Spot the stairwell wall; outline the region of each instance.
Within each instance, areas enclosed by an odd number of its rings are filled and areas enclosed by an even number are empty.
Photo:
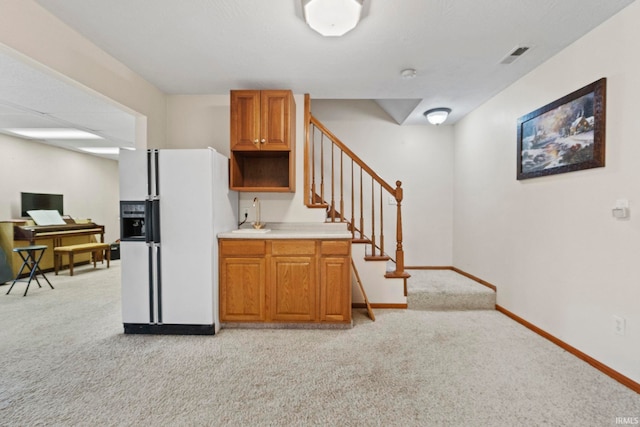
[[[634,3],[506,89],[455,125],[455,153],[453,265],[497,286],[497,304],[633,380],[640,381],[640,365],[637,357],[640,352],[640,262],[640,186],[640,146],[637,142],[637,119],[640,113],[640,51],[628,48],[640,42],[640,3]],[[516,181],[516,122],[518,118],[602,77],[607,77],[606,167],[520,181]],[[629,220],[615,220],[611,211],[618,199],[630,200],[631,214]],[[613,314],[627,320],[624,336],[613,332]]]

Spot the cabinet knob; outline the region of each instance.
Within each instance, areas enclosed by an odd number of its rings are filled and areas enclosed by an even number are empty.
[[[259,140],[258,142],[258,139],[256,139],[252,142],[255,144],[258,144]]]
[[[263,138],[262,140],[261,138],[261,142],[263,145],[266,141],[267,140]]]

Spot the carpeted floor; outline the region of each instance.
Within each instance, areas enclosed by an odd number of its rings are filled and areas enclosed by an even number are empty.
[[[640,417],[640,396],[547,341],[495,311],[376,310],[376,322],[371,322],[362,310],[354,310],[354,328],[349,330],[222,330],[217,336],[126,336],[122,334],[119,295],[119,261],[109,269],[78,268],[75,277],[48,275],[56,290],[35,288],[23,299],[19,287],[6,296],[7,285],[0,287],[0,426],[152,425],[163,426],[433,426],[608,426],[616,424],[616,417]]]

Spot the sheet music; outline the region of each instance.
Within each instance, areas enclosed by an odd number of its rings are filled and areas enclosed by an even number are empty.
[[[31,210],[27,212],[29,215],[37,225],[65,225],[66,223],[62,218],[57,210]]]

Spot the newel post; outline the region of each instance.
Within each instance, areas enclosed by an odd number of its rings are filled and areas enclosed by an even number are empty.
[[[401,203],[403,199],[403,190],[401,187],[402,184],[401,181],[396,181],[395,197],[397,206],[397,222],[396,237],[397,241],[396,252],[396,269],[393,275],[396,277],[403,277],[407,275],[404,270],[404,254],[403,247],[402,222]]]

